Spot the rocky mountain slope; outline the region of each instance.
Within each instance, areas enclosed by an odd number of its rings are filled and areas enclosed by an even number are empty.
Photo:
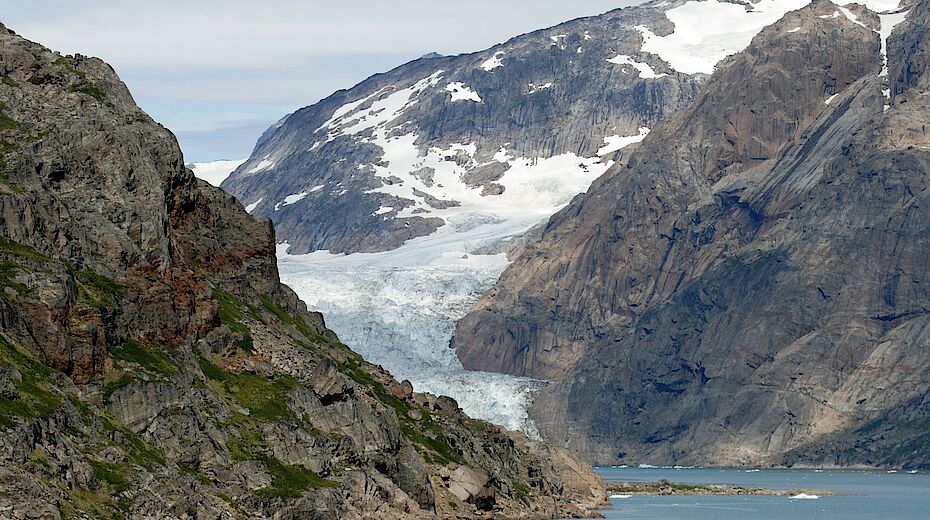
[[[452,399],[418,393],[348,349],[278,278],[272,222],[250,217],[233,197],[195,178],[184,162],[173,135],[142,112],[109,66],[94,58],[58,55],[0,26],[0,397],[0,516],[7,518],[479,518],[545,518],[583,515],[603,499],[603,486],[592,472],[563,451],[465,416]]]
[[[723,62],[689,108],[654,129],[624,165],[613,167],[584,195],[551,219],[540,241],[519,257],[457,328],[454,345],[466,367],[553,379],[530,411],[546,439],[580,449],[588,459],[604,463],[864,465],[930,467],[928,321],[928,203],[930,151],[927,134],[928,34],[930,3],[924,0],[879,14],[858,6],[818,0],[761,31],[747,50]]]
[[[465,370],[448,346],[455,324],[496,280],[514,254],[538,237],[542,224],[616,162],[623,163],[648,130],[688,105],[720,59],[746,48],[754,34],[789,11],[806,5],[806,0],[766,0],[747,3],[710,1],[658,0],[523,35],[485,51],[453,57],[428,56],[372,78],[281,120],[261,137],[251,158],[223,183],[252,213],[268,216],[277,223],[281,276],[315,309],[324,311],[332,328],[357,352],[412,381],[415,387],[454,396],[469,413],[532,433],[536,431],[525,409],[540,381]]]
[[[445,57],[432,55],[414,61],[339,92],[282,120],[263,136],[252,155],[222,186],[242,201],[252,213],[273,219],[280,239],[289,243],[292,255],[327,249],[334,253],[375,252],[395,249],[411,239],[441,232],[454,233],[479,226],[500,227],[499,236],[518,234],[550,215],[583,190],[619,156],[622,147],[642,139],[650,127],[691,100],[705,75],[678,73],[654,55],[642,52],[643,34],[636,26],[651,27],[661,35],[671,28],[663,12],[680,1],[618,10],[524,35],[481,52]]]

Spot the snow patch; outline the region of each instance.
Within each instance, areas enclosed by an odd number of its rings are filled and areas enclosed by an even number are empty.
[[[880,77],[888,77],[888,68],[887,45],[888,39],[892,33],[895,26],[904,21],[909,11],[902,11],[904,12],[889,14],[883,14],[879,15],[881,24],[879,32],[881,40],[881,50],[883,62],[883,66]]]
[[[482,101],[480,97],[476,92],[460,82],[451,82],[446,86],[445,90],[450,93],[452,102],[466,100],[477,102],[481,102]]]
[[[864,5],[869,9],[877,13],[884,13],[897,10],[902,0],[852,0],[841,5],[848,5],[851,3],[858,3]]]
[[[336,110],[330,120],[323,124],[317,131],[328,130],[327,137],[327,143],[340,136],[357,134],[364,131],[383,126],[398,118],[408,108],[418,101],[414,98],[425,90],[438,84],[444,71],[440,70],[431,75],[418,81],[412,86],[387,94],[394,86],[386,87],[363,99],[346,104]],[[371,100],[376,98],[368,108],[361,108]]]
[[[702,73],[711,74],[719,61],[746,48],[754,36],[765,27],[779,20],[787,12],[801,8],[809,4],[808,0],[760,0],[747,10],[744,5],[716,0],[696,1],[692,0],[665,12],[666,16],[675,26],[674,32],[666,36],[658,36],[648,27],[641,25],[636,27],[643,37],[642,51],[656,54],[678,71],[687,74]]]
[[[247,160],[223,160],[201,163],[192,163],[191,168],[196,177],[201,179],[214,186],[218,186],[237,168]]]
[[[838,93],[832,95],[823,102],[827,105],[830,105],[832,102],[839,94]]]
[[[788,31],[787,30],[787,34],[797,33],[797,32],[801,31],[801,27],[799,26],[800,27],[796,27]]]
[[[640,127],[638,135],[628,136],[618,136],[620,135],[609,136],[604,138],[605,146],[601,147],[597,152],[597,156],[604,156],[615,152],[631,144],[640,142],[649,134],[650,130],[648,127]]]
[[[263,197],[261,198],[260,198],[256,201],[246,206],[245,209],[247,213],[251,214],[264,199],[264,197]]]
[[[514,158],[507,151],[506,147],[502,147],[493,157],[494,160],[501,163],[505,163],[510,161]]]
[[[306,191],[286,196],[283,200],[283,206],[291,205],[302,200],[307,196],[309,192]]]
[[[276,162],[272,160],[267,157],[265,157],[255,166],[246,172],[248,174],[252,174],[267,170],[275,166]]]
[[[308,193],[314,193],[321,190],[325,187],[325,184],[321,185],[319,185],[315,186],[308,190]]]
[[[387,207],[383,206],[373,213],[372,212],[372,216],[375,216],[385,214],[394,211],[394,207]]]
[[[498,51],[490,58],[482,63],[479,67],[486,71],[490,72],[497,68],[502,67],[503,63],[500,57],[506,53],[502,51]]]
[[[657,74],[649,64],[642,62],[638,62],[629,56],[618,54],[618,55],[607,60],[608,62],[619,65],[629,65],[639,71],[639,77],[642,79],[655,79],[667,76],[669,75],[665,73]],[[626,68],[622,70],[626,73]]]
[[[858,17],[848,9],[844,7],[840,6],[839,10],[846,18],[854,23],[863,27],[868,28],[866,25],[859,21]]]
[[[550,89],[553,85],[552,81],[541,85],[537,85],[533,83],[528,84],[529,89],[528,94],[533,94],[543,90]]]

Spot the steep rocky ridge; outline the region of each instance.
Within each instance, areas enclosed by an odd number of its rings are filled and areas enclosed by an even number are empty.
[[[262,137],[251,157],[222,185],[254,213],[274,220],[280,240],[289,242],[292,255],[327,249],[334,253],[389,251],[414,238],[431,234],[442,226],[461,228],[507,218],[508,209],[515,205],[527,212],[543,210],[541,215],[510,234],[521,231],[554,212],[604,171],[623,145],[638,140],[650,127],[691,100],[705,75],[676,73],[656,55],[641,52],[643,37],[637,26],[650,27],[659,35],[672,29],[663,12],[685,2],[656,2],[580,19],[518,37],[484,51],[457,56],[421,58],[335,94],[280,121]]]
[[[888,88],[881,40],[902,13],[876,14],[858,6],[840,6],[819,0],[762,31],[747,50],[723,62],[689,108],[653,130],[624,166],[615,167],[549,222],[541,240],[518,258],[457,328],[454,345],[465,366],[556,380],[540,394],[531,412],[546,439],[576,448],[600,463],[877,465],[915,467],[928,465],[927,418],[926,295],[927,221],[921,200],[927,189],[926,106],[926,2],[918,2],[888,41]]]
[[[567,453],[463,415],[453,399],[417,393],[342,345],[317,313],[311,313],[290,289],[279,282],[272,222],[250,217],[233,197],[196,179],[185,165],[173,135],[142,112],[111,68],[96,58],[58,55],[0,26],[0,400],[0,516],[16,518],[403,518],[464,517],[546,518],[584,515],[604,498],[598,477]]]

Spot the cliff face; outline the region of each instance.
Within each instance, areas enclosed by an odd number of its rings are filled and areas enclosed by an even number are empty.
[[[595,475],[564,452],[464,416],[453,400],[416,393],[347,349],[277,276],[272,223],[250,217],[233,197],[194,178],[185,165],[173,135],[142,112],[109,66],[94,58],[59,56],[0,27],[0,419],[0,511],[14,518],[102,517],[321,518],[414,518],[457,515],[470,518],[493,511],[508,518],[578,516],[603,499],[603,488]]]
[[[925,204],[928,164],[925,127],[927,2],[918,2],[887,44],[892,98],[886,98],[881,37],[901,15],[877,15],[864,9],[817,1],[762,31],[747,50],[722,63],[691,106],[649,135],[625,166],[613,168],[582,197],[551,219],[541,241],[516,260],[471,314],[459,323],[453,344],[466,367],[556,379],[538,399],[532,413],[546,439],[578,448],[592,461],[693,464],[855,464],[922,466],[929,464],[925,424],[927,418],[926,293],[928,237]]]
[[[692,100],[705,75],[677,73],[655,55],[642,52],[643,37],[637,26],[650,26],[662,35],[671,28],[663,12],[684,2],[656,2],[577,20],[521,36],[481,52],[447,57],[427,56],[370,79],[288,116],[263,135],[251,157],[222,184],[255,214],[273,219],[280,239],[289,243],[292,255],[326,249],[334,253],[392,251],[410,239],[432,234],[441,228],[459,230],[478,218],[484,224],[509,217],[514,210],[545,212],[515,233],[552,214],[606,169],[608,161],[621,158],[621,144],[638,140],[645,131]],[[554,166],[561,171],[549,178],[544,177]]]

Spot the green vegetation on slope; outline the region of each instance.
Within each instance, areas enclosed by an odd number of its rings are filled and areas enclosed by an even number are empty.
[[[295,379],[284,374],[271,378],[256,374],[227,372],[198,353],[198,363],[203,373],[214,385],[214,389],[224,396],[233,400],[248,411],[248,415],[236,413],[226,425],[234,428],[235,435],[226,442],[233,460],[252,460],[260,462],[272,478],[272,484],[268,487],[257,491],[259,495],[274,498],[296,497],[308,489],[337,486],[338,483],[321,477],[313,471],[302,466],[285,464],[269,454],[269,449],[262,437],[261,423],[273,423],[288,422],[303,429],[303,424],[286,405],[286,395],[299,385]]]
[[[112,358],[123,361],[137,364],[149,373],[153,375],[170,376],[177,372],[178,367],[168,354],[167,347],[155,346],[151,347],[143,345],[137,341],[129,339],[120,346],[112,348],[109,353]]]
[[[450,445],[444,439],[442,428],[436,423],[427,411],[399,399],[386,390],[382,384],[371,377],[362,367],[360,362],[350,362],[339,367],[342,371],[360,385],[370,388],[378,400],[394,410],[403,433],[416,447],[427,462],[445,465],[453,463],[464,464],[461,453]],[[411,416],[411,411],[420,414],[420,420],[414,420]]]
[[[19,373],[21,377],[19,381],[13,381],[17,395],[12,399],[7,396],[0,395],[0,428],[10,428],[16,425],[16,418],[30,420],[51,415],[60,406],[60,398],[51,391],[48,386],[48,380],[52,371],[36,359],[29,353],[13,345],[0,334],[0,367],[7,366],[14,367]]]
[[[221,324],[225,325],[236,334],[239,336],[237,344],[241,349],[247,352],[253,352],[253,341],[248,327],[242,321],[246,313],[257,321],[262,321],[260,316],[255,308],[245,303],[230,293],[217,289],[213,289],[212,298],[218,302],[218,314]]]

